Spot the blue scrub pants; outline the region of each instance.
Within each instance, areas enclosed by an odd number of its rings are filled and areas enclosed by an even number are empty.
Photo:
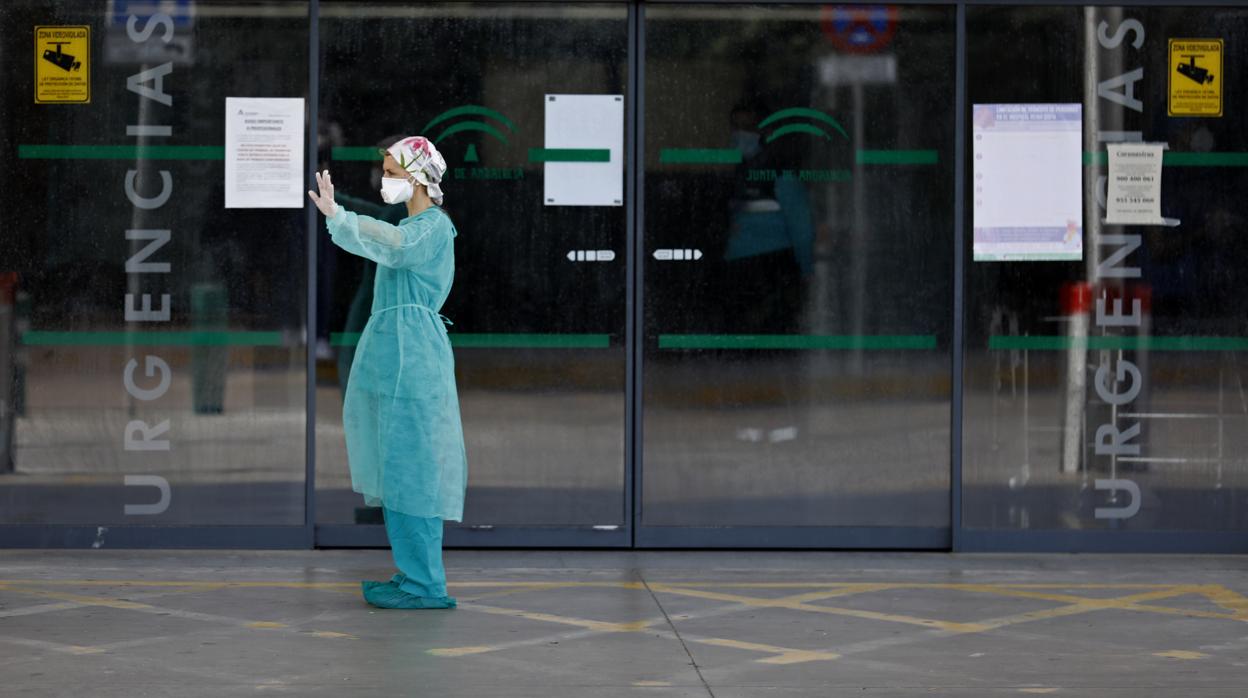
[[[447,596],[446,577],[442,559],[443,519],[415,517],[386,508],[383,510],[387,533],[398,572],[391,581],[406,593],[424,598],[439,599]]]

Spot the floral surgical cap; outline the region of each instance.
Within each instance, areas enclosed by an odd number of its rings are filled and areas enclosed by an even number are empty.
[[[430,197],[436,205],[442,205],[444,197],[440,184],[447,167],[445,160],[431,141],[422,136],[404,137],[382,152],[390,154],[401,167],[427,188]]]

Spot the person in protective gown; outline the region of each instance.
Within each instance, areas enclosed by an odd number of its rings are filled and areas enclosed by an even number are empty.
[[[326,217],[328,230],[335,245],[377,263],[372,310],[356,349],[342,411],[353,490],[362,494],[368,506],[381,506],[398,573],[389,582],[363,581],[364,599],[378,608],[455,608],[456,600],[448,595],[442,559],[443,521],[462,521],[467,469],[452,350],[440,310],[453,284],[455,227],[441,207],[443,194],[439,186],[447,164],[432,143],[423,137],[405,137],[383,151],[382,199],[389,203],[406,203],[408,216],[395,225],[349,211],[336,203],[329,171],[316,174],[319,193],[309,191],[309,196]]]

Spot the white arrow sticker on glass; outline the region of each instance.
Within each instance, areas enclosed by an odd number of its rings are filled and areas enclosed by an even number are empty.
[[[566,257],[569,261],[580,262],[607,262],[615,260],[615,253],[611,250],[572,250],[567,253]]]
[[[652,254],[656,260],[663,261],[693,261],[700,260],[703,256],[702,251],[697,249],[663,249],[657,250]]]

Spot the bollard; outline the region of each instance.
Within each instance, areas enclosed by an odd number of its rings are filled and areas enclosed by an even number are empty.
[[[15,341],[16,347],[15,356],[13,398],[13,409],[16,417],[24,417],[26,413],[26,397],[27,371],[29,363],[29,351],[22,340],[30,330],[31,324],[31,296],[28,292],[19,289],[16,294],[15,310],[16,314],[15,323]]]
[[[224,410],[224,393],[229,347],[214,340],[228,328],[228,311],[225,288],[221,283],[195,283],[191,288],[191,323],[196,336],[192,349],[192,399],[194,412],[198,414],[221,414]]]
[[[16,272],[0,272],[0,473],[11,473],[15,471],[14,434],[16,423],[16,356],[17,350],[16,293],[19,277]]]
[[[1065,418],[1062,433],[1063,442],[1062,449],[1061,473],[1077,473],[1082,459],[1087,383],[1087,340],[1090,323],[1090,312],[1093,302],[1091,285],[1086,282],[1066,282],[1061,289],[1061,312],[1067,319],[1066,335],[1070,341],[1067,353],[1065,396]]]

